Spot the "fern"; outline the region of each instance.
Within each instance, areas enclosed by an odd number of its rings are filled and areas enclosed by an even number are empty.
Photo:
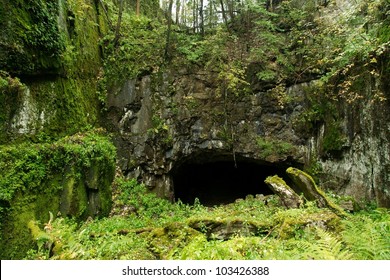
[[[307,259],[324,260],[344,260],[353,259],[353,254],[347,249],[345,247],[341,240],[337,239],[334,235],[320,228],[316,228],[316,232],[319,239],[314,243],[310,243],[307,247],[306,257]]]
[[[380,221],[376,221],[369,217],[365,216],[356,216],[344,222],[345,229],[342,234],[343,239],[352,251],[357,259],[369,260],[390,259],[390,221],[388,217]]]

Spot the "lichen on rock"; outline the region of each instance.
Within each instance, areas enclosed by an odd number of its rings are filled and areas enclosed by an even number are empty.
[[[288,208],[296,208],[300,207],[303,203],[302,199],[295,192],[292,188],[288,186],[286,182],[281,178],[279,176],[275,175],[276,176],[270,176],[266,178],[265,183],[269,186],[272,191],[280,197],[283,205]]]
[[[299,190],[301,190],[305,198],[310,201],[315,201],[318,207],[322,208],[327,207],[334,211],[338,214],[342,216],[346,215],[345,211],[339,206],[332,202],[325,194],[322,190],[320,190],[310,175],[296,168],[290,167],[286,171],[288,175]]]

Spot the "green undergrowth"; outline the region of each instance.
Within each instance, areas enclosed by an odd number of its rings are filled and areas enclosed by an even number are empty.
[[[93,161],[104,160],[112,164],[115,162],[115,149],[111,143],[104,136],[91,132],[69,136],[52,143],[33,144],[26,142],[15,145],[0,145],[0,153],[1,157],[0,162],[0,200],[4,201],[11,202],[16,192],[42,188],[42,182],[60,172],[64,172],[68,165],[83,167],[90,167]]]
[[[135,181],[120,179],[114,183],[114,207],[110,217],[80,223],[68,218],[58,218],[53,221],[51,229],[42,232],[40,236],[45,236],[45,243],[27,254],[26,259],[327,259],[390,259],[390,216],[388,210],[374,208],[349,214],[345,217],[339,217],[329,210],[317,208],[313,202],[308,202],[299,209],[286,209],[280,206],[277,196],[250,196],[230,204],[211,207],[202,206],[196,199],[194,205],[187,205],[180,202],[174,203],[158,198]]]
[[[258,148],[260,149],[260,155],[261,157],[266,159],[268,158],[276,155],[280,157],[288,155],[294,152],[296,149],[293,144],[281,140],[277,140],[269,139],[262,137],[259,136],[256,140]]]
[[[112,203],[111,198],[111,185],[114,177],[116,152],[114,147],[103,131],[97,130],[65,137],[57,141],[37,144],[26,142],[18,144],[0,145],[0,259],[19,259],[23,257],[29,248],[33,248],[36,241],[39,246],[42,242],[39,236],[49,240],[49,234],[39,232],[39,227],[49,220],[49,212],[62,217],[72,216],[79,221],[91,216],[107,216],[110,212]]]

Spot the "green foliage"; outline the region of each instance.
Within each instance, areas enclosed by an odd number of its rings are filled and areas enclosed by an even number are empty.
[[[296,149],[295,146],[290,143],[280,140],[269,139],[262,137],[259,136],[256,141],[258,146],[261,157],[266,159],[267,158],[271,156],[277,156],[279,157],[290,154]]]
[[[59,17],[60,34],[64,39],[65,43],[65,47],[61,54],[61,61],[65,75],[70,78],[95,78],[102,64],[101,51],[99,47],[99,39],[106,34],[106,20],[102,20],[99,16],[101,6],[100,4],[97,9],[93,0],[69,0],[61,2]]]
[[[232,93],[237,95],[248,90],[247,88],[249,84],[246,80],[245,74],[247,65],[245,61],[237,58],[241,56],[242,51],[238,43],[239,39],[235,34],[231,34],[221,27],[219,30],[206,41],[205,47],[208,51],[207,52],[205,67],[209,71],[217,73],[218,93],[226,97],[226,93]]]
[[[328,116],[329,112],[334,112],[335,110],[334,106],[331,101],[327,100],[321,93],[313,92],[308,94],[307,102],[308,102],[307,108],[302,115],[302,120],[309,131],[313,131],[319,128],[319,125],[323,124]]]
[[[0,13],[2,19],[1,28],[3,30],[1,44],[3,50],[0,53],[0,68],[5,70],[14,74],[34,74],[46,71],[49,72],[58,71],[60,67],[60,55],[64,49],[64,40],[59,31],[57,19],[59,10],[58,1],[46,1],[42,0],[34,1],[26,1],[2,1],[0,7]]]
[[[0,69],[6,69],[10,74],[0,74],[0,101],[3,106],[0,112],[0,143],[23,140],[26,135],[19,135],[17,126],[15,130],[13,121],[22,113],[27,111],[29,117],[24,119],[28,128],[28,140],[41,142],[42,138],[55,139],[93,127],[98,126],[98,115],[100,108],[96,93],[96,76],[101,64],[101,51],[98,44],[100,33],[103,28],[103,22],[98,22],[101,26],[97,26],[97,12],[92,0],[52,1],[1,1],[0,7],[2,30],[0,42]],[[28,100],[32,107],[22,107],[26,102],[25,89],[29,89]],[[13,79],[14,83],[9,83],[8,94],[4,92],[5,81]],[[25,85],[15,88],[18,83],[15,75],[19,76]]]
[[[293,69],[290,62],[291,56],[287,48],[288,44],[283,34],[283,30],[278,26],[280,21],[285,17],[285,15],[268,11],[261,5],[255,5],[251,4],[246,12],[253,22],[253,27],[250,31],[249,57],[251,63],[255,63],[261,65],[256,74],[258,80],[263,83],[270,84],[275,84],[280,83],[287,79]]]
[[[325,209],[319,209],[309,203],[299,209],[286,210],[279,207],[277,197],[249,198],[229,205],[207,208],[197,203],[191,206],[180,203],[173,204],[158,198],[134,180],[119,179],[115,183],[114,209],[110,218],[77,223],[73,220],[59,217],[52,224],[52,229],[42,233],[39,222],[28,223],[39,247],[29,252],[27,259],[152,259],[156,258],[177,259],[389,259],[389,212],[377,209],[340,218]],[[315,5],[318,1],[307,1],[301,6],[296,5],[297,1],[286,1],[272,12],[266,9],[263,0],[242,9],[226,26],[221,24],[203,36],[183,34],[179,27],[173,27],[172,51],[174,66],[193,65],[204,68],[218,86],[218,94],[228,100],[234,100],[235,95],[248,92],[251,85],[258,83],[264,89],[272,88],[279,105],[282,109],[289,101],[284,91],[285,86],[322,77],[317,91],[308,93],[308,109],[302,116],[311,133],[325,123],[324,151],[328,152],[341,150],[345,141],[337,116],[333,115],[335,101],[342,99],[351,102],[361,99],[361,90],[388,70],[380,60],[389,48],[389,4],[387,0],[354,1],[350,9],[338,13]],[[63,7],[58,7],[58,1],[0,1],[1,28],[9,24],[11,16],[17,18],[4,33],[0,46],[0,67],[13,73],[36,74],[49,72],[58,74],[60,66],[64,66],[67,77],[84,77],[85,73],[100,80],[100,97],[103,103],[107,92],[115,92],[124,80],[160,71],[164,63],[165,36],[168,29],[163,23],[145,16],[136,17],[128,8],[124,13],[118,40],[111,29],[101,41],[104,58],[104,69],[98,73],[99,59],[98,46],[84,47],[84,42],[96,42],[98,34],[92,7],[86,1],[72,0],[66,2],[67,19],[69,38],[61,35],[57,21]],[[68,166],[77,166],[76,176],[83,177],[83,171],[91,167],[94,160],[106,161],[113,165],[115,151],[105,137],[88,133],[73,136],[51,143],[11,145],[0,147],[0,213],[4,218],[11,202],[20,195],[26,205],[32,205],[36,197],[22,195],[28,192],[34,194],[45,193],[50,200],[56,190],[67,187],[54,174],[66,174]],[[61,80],[49,85],[32,85],[40,104],[49,104],[48,111],[57,113],[56,108],[63,108],[54,118],[52,130],[36,136],[38,142],[49,139],[64,127],[71,131],[79,130],[82,125],[91,125],[97,117],[92,105],[95,96],[83,88],[94,88],[95,84]],[[295,148],[287,142],[259,137],[257,141],[260,156],[267,160],[272,156],[282,157],[291,154]],[[19,80],[4,72],[0,72],[0,104],[16,104],[19,92],[24,87]],[[211,232],[216,225],[230,229],[236,224],[256,228],[249,232],[236,231],[227,237],[219,232]],[[166,135],[168,127],[159,117],[153,117],[153,127],[149,132],[159,136]],[[118,20],[118,10],[112,1],[104,1],[111,22]],[[0,119],[2,124],[14,112],[15,105],[1,110]],[[29,221],[34,216],[26,211],[21,214],[19,222]],[[65,92],[63,99],[52,93],[63,87]],[[40,212],[47,201],[33,204]],[[52,240],[54,244],[51,251],[43,245]],[[53,186],[47,186],[47,181],[54,182]],[[384,100],[379,93],[376,99]],[[155,0],[146,5],[155,5]]]
[[[311,157],[307,167],[305,169],[306,172],[311,175],[316,184],[320,183],[319,182],[318,176],[323,172],[323,167],[321,163],[321,162],[318,161],[318,159],[317,155],[313,154]]]
[[[90,167],[94,161],[104,161],[113,166],[115,159],[115,150],[111,143],[103,136],[92,133],[86,133],[63,138],[57,142],[51,143],[36,144],[26,143],[15,145],[0,146],[0,175],[0,200],[10,202],[11,203],[17,192],[22,192],[37,193],[50,190],[43,190],[44,182],[57,174],[65,173],[66,168],[70,166],[77,166],[79,171],[82,172],[83,168]]]
[[[5,71],[0,70],[0,92],[2,95],[9,94],[14,94],[21,90],[25,89],[25,85],[21,82],[19,78],[15,77],[14,78],[10,76],[10,74]]]
[[[365,260],[370,259],[390,259],[390,228],[389,211],[386,209],[376,209],[369,212],[363,212],[353,216],[343,222],[345,229],[342,238],[345,243],[350,249],[355,259],[361,259]]]
[[[37,1],[28,1],[24,6],[28,13],[31,17],[31,25],[26,28],[26,33],[25,43],[29,46],[57,56],[63,51],[64,43],[61,39],[60,34],[58,28],[57,20],[58,8],[58,3],[54,1],[47,1],[39,0]]]
[[[26,86],[17,78],[11,77],[7,72],[0,70],[0,104],[2,104],[2,108],[0,108],[0,143],[6,140],[7,136],[7,124],[15,112],[18,104],[19,104],[21,92],[25,90]]]
[[[91,215],[103,216],[109,214],[111,207],[111,184],[114,174],[116,152],[114,147],[105,135],[100,130],[87,133],[69,136],[55,142],[36,144],[26,142],[19,144],[0,146],[0,213],[1,217],[0,254],[1,258],[21,258],[24,252],[34,245],[28,226],[32,220],[37,220],[37,224],[46,219],[48,211],[70,215],[78,219],[84,219]],[[88,195],[89,189],[98,189],[98,202],[94,205],[88,203],[92,200]]]
[[[384,20],[390,9],[388,2],[384,0],[364,1],[356,1],[347,9],[331,20],[324,17],[321,24],[326,27],[322,36],[326,35],[333,40],[327,39],[328,47],[333,53],[326,58],[329,64],[329,68],[326,75],[322,79],[328,86],[327,92],[334,92],[336,84],[337,97],[350,103],[354,102],[362,98],[363,93],[369,82],[377,79],[381,70],[377,63],[380,56],[388,42],[388,37],[386,43],[379,35],[382,31],[387,29],[389,23]],[[369,97],[375,101],[383,101],[383,93],[378,92]]]
[[[342,151],[346,143],[347,142],[346,137],[341,128],[339,124],[334,122],[328,122],[326,127],[324,136],[323,141],[323,153],[327,155],[335,154],[336,153]]]
[[[249,197],[231,204],[208,208],[196,203],[192,206],[179,203],[173,204],[147,191],[145,187],[134,180],[117,179],[115,184],[116,188],[115,201],[116,203],[112,217],[99,220],[92,220],[78,224],[71,220],[58,217],[52,224],[53,228],[49,233],[48,239],[55,240],[51,259],[212,259],[335,259],[387,259],[389,255],[389,228],[390,216],[387,210],[372,210],[351,215],[345,218],[340,218],[328,210],[316,208],[315,203],[308,203],[300,209],[285,209],[267,199],[267,206],[263,197]],[[220,227],[231,225],[226,230],[238,224],[255,226],[259,229],[249,234],[238,227],[235,234],[226,239],[214,238],[213,234],[209,234],[216,224]],[[30,259],[48,258],[46,252],[32,250],[26,257]],[[203,228],[194,227],[203,224]]]
[[[200,36],[196,34],[194,35],[178,33],[176,37],[177,43],[177,47],[176,47],[178,54],[183,55],[188,62],[197,64],[201,64],[203,59],[207,52],[206,43],[201,36]]]
[[[117,43],[115,41],[115,35],[113,31],[103,38],[101,43],[104,49],[104,74],[101,78],[102,88],[110,91],[115,90],[115,87],[119,85],[126,79],[136,78],[145,74],[159,71],[160,68],[164,61],[163,56],[165,44],[164,43],[164,34],[166,27],[157,21],[143,16],[138,16],[124,12],[121,29],[121,35]]]
[[[117,180],[119,195],[116,202],[118,208],[124,206],[129,207],[133,213],[143,217],[145,219],[159,219],[168,212],[173,209],[172,205],[166,200],[162,199],[158,199],[155,194],[148,192],[144,185],[137,183],[134,179],[129,181],[121,179]]]
[[[232,93],[237,96],[241,93],[245,93],[249,91],[249,83],[246,78],[246,71],[248,64],[246,60],[240,43],[240,39],[237,34],[231,33],[224,26],[219,26],[211,33],[204,37],[197,34],[178,34],[176,37],[176,46],[177,54],[175,63],[180,65],[187,64],[190,68],[194,64],[199,67],[202,67],[215,78],[215,83],[217,85],[217,95],[224,96],[228,93]]]
[[[349,250],[344,247],[346,247],[334,234],[327,232],[320,228],[317,228],[316,231],[318,238],[315,242],[306,243],[305,254],[307,259],[311,259],[320,260],[318,259],[327,260],[347,260],[353,258],[353,255]]]

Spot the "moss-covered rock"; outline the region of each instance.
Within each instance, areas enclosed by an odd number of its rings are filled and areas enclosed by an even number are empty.
[[[318,207],[327,207],[332,210],[339,215],[344,216],[346,215],[346,212],[340,207],[334,203],[327,197],[323,191],[318,188],[315,182],[312,177],[308,174],[296,168],[291,167],[286,170],[288,175],[299,190],[301,190],[305,198],[310,201],[316,201]]]
[[[22,0],[12,1],[0,0],[0,7],[0,39],[0,68],[16,75],[68,75],[72,73],[83,74],[96,72],[100,63],[100,55],[98,41],[100,37],[100,31],[97,22],[104,27],[104,21],[98,15],[98,8],[93,0],[70,0],[50,1],[44,0],[30,1]]]
[[[270,187],[272,191],[280,197],[282,202],[285,207],[290,208],[298,208],[301,204],[302,206],[303,202],[301,198],[296,194],[294,190],[289,187],[283,179],[276,175],[274,176],[270,176],[266,178],[265,183]]]
[[[91,133],[84,135],[80,134],[62,139],[54,143],[40,144],[29,144],[0,146],[0,181],[1,223],[0,258],[5,259],[14,259],[23,258],[27,250],[31,248],[36,244],[31,237],[28,227],[29,221],[38,221],[42,223],[49,220],[49,211],[56,214],[73,217],[81,220],[93,216],[107,216],[111,209],[111,184],[114,176],[115,166],[115,149],[106,137]]]
[[[101,108],[97,91],[97,82],[102,62],[99,40],[108,29],[107,24],[107,19],[104,15],[101,4],[97,5],[94,1],[71,0],[49,1],[42,0],[36,1],[6,1],[0,0],[0,13],[1,20],[0,37],[0,100],[2,105],[0,109],[0,126],[1,132],[0,143],[6,143],[24,136],[33,137],[34,141],[44,138],[57,139],[66,135],[73,134],[88,127],[98,126]]]
[[[194,229],[205,234],[207,240],[227,240],[235,236],[251,236],[260,235],[264,233],[268,233],[270,229],[270,225],[265,222],[261,221],[249,221],[241,219],[228,218],[226,219],[190,219],[188,222],[189,226]]]
[[[178,249],[184,247],[192,240],[198,236],[202,235],[201,233],[184,224],[178,223],[173,223],[161,228],[157,228],[152,231],[149,236],[150,240],[150,250],[156,255],[158,259],[172,259],[175,255],[179,253]]]
[[[18,109],[23,92],[26,90],[26,86],[22,83],[21,83],[19,79],[11,77],[7,72],[0,70],[0,104],[2,105],[0,109],[0,143],[6,142],[9,137],[9,133],[10,123],[12,118],[16,113]]]
[[[0,19],[1,17],[0,30],[1,45],[0,52],[0,68],[15,74],[26,74],[57,73],[61,65],[61,54],[65,47],[64,41],[58,29],[57,19],[59,12],[59,1],[47,1],[43,0],[33,1],[28,1],[22,0],[12,1],[0,0]]]

